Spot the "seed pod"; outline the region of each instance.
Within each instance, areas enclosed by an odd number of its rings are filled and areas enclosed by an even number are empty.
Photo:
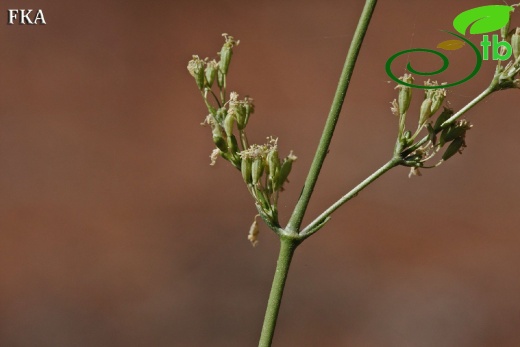
[[[449,142],[445,139],[447,135],[453,129],[454,125],[450,125],[450,126],[443,129],[439,137],[439,146],[442,147],[443,147],[446,142]]]
[[[466,120],[462,120],[457,122],[454,126],[449,127],[443,137],[445,142],[448,142],[453,140],[456,138],[460,137],[464,137],[467,130],[471,129],[471,125]]]
[[[197,56],[193,56],[193,59],[189,61],[187,68],[189,72],[195,79],[196,83],[198,87],[201,92],[204,88],[204,78],[205,80],[204,70],[205,62]]]
[[[278,179],[275,185],[275,189],[273,190],[277,191],[281,189],[282,188],[284,183],[286,182],[292,168],[292,164],[294,160],[289,157],[284,160],[284,161],[281,166],[280,173],[278,177]]]
[[[218,123],[223,124],[223,122],[225,119],[227,115],[227,111],[225,108],[221,108],[216,111],[215,118],[216,119]]]
[[[228,72],[229,66],[233,52],[232,53],[232,49],[226,42],[222,48],[220,54],[220,58],[219,67],[225,76]]]
[[[225,152],[220,152],[220,155],[225,159],[231,162],[232,162],[233,158],[229,153]]]
[[[212,133],[213,137],[224,137],[223,132],[222,134],[222,129],[219,125],[214,122],[213,122],[211,123],[210,124],[212,129]]]
[[[254,111],[254,107],[253,100],[252,98],[246,97],[244,100],[244,105],[245,119],[243,123],[243,127],[241,130],[246,127],[247,124],[250,116]]]
[[[501,28],[501,36],[503,40],[508,41],[508,36],[510,25],[511,16],[511,12],[509,12],[508,16],[509,18],[505,26]]]
[[[450,109],[445,107],[441,114],[437,119],[434,126],[433,127],[435,131],[439,131],[442,124],[447,120],[453,115],[453,110]]]
[[[219,69],[217,71],[217,84],[220,89],[222,89],[224,85],[225,77],[224,73]]]
[[[235,121],[235,120],[232,114],[230,113],[229,112],[224,120],[224,129],[226,133],[227,136],[232,136],[233,134],[233,129]]]
[[[241,170],[242,176],[246,184],[252,184],[252,159],[250,158],[242,158],[241,166]]]
[[[261,206],[264,212],[268,214],[269,214],[271,210],[271,206],[270,204],[268,195],[266,194],[264,190],[259,187],[253,186],[253,187],[257,201]]]
[[[442,104],[445,98],[445,91],[442,89],[438,89],[434,94],[432,99],[431,110],[431,115],[435,114]]]
[[[227,152],[228,151],[228,147],[223,137],[213,135],[213,141],[217,147],[223,154]]]
[[[246,117],[245,108],[242,102],[238,101],[230,105],[230,110],[232,106],[233,108],[233,113],[235,114],[237,122],[237,126],[239,130],[243,130],[245,127],[245,121]]]
[[[278,155],[278,151],[274,148],[267,153],[267,161],[269,169],[269,177],[272,182],[276,182],[279,175],[280,167],[281,169],[280,160]]]
[[[400,89],[399,92],[398,100],[399,112],[401,115],[406,113],[409,107],[411,101],[412,95],[412,88],[404,85],[399,85],[398,88]],[[413,78],[410,74],[406,74],[400,78],[403,82],[409,83],[413,83]]]
[[[455,126],[456,127],[452,127],[449,129],[444,137],[444,141],[447,142],[449,142],[459,137],[463,137],[465,135],[466,129],[465,129],[461,127]]]
[[[400,114],[404,114],[408,110],[411,100],[412,93],[412,89],[409,87],[402,86],[400,89],[398,100],[399,110]]]
[[[236,139],[234,135],[229,135],[227,139],[227,143],[229,148],[229,151],[232,153],[237,153],[238,149],[238,144]]]
[[[512,49],[515,60],[519,59],[520,55],[520,28],[516,28],[516,30],[514,34],[512,35],[511,42]]]
[[[426,99],[425,99],[421,105],[420,112],[419,122],[419,126],[422,126],[429,118],[432,115],[431,110],[432,100],[428,98]]]
[[[229,67],[229,66],[233,52],[233,47],[239,43],[239,41],[235,41],[233,37],[226,34],[222,34],[225,38],[225,42],[219,54],[220,56],[219,68],[223,73],[225,75],[227,74]]]
[[[252,182],[254,185],[258,184],[262,176],[264,169],[264,162],[262,157],[258,157],[253,160],[252,167]]]
[[[450,143],[450,144],[444,153],[442,157],[443,160],[445,161],[452,157],[454,155],[461,150],[465,144],[464,143],[464,139],[460,137],[458,137]]]
[[[215,60],[211,60],[213,61],[208,62],[205,69],[205,76],[207,84],[208,87],[211,88],[217,75],[218,65],[218,64]]]

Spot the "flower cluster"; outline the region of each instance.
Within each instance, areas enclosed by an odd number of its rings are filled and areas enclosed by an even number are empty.
[[[249,190],[256,202],[257,208],[261,216],[273,225],[278,226],[277,200],[279,192],[283,190],[283,185],[286,181],[296,158],[291,152],[285,159],[280,160],[278,152],[277,139],[268,138],[268,143],[263,145],[249,144],[246,131],[249,120],[255,109],[252,98],[247,96],[241,100],[236,92],[231,92],[228,100],[226,91],[227,83],[227,77],[234,47],[240,43],[231,36],[223,34],[225,41],[219,54],[220,60],[202,59],[195,55],[189,62],[187,68],[189,72],[194,78],[197,86],[200,91],[209,113],[202,125],[207,125],[211,128],[213,141],[216,146],[211,155],[211,165],[214,165],[219,156],[228,161],[240,171]],[[255,245],[257,241],[256,231],[254,242],[250,239]],[[219,89],[218,97],[214,90]]]
[[[502,66],[500,59],[498,62],[495,77],[498,83],[498,89],[520,88],[520,79],[518,79],[520,71],[520,28],[517,28],[510,30],[510,20],[501,30],[502,39],[511,45],[512,53],[512,60],[507,63],[506,66]],[[501,45],[501,54],[503,54],[505,47]],[[518,4],[513,6],[518,6]]]
[[[420,106],[417,127],[415,131],[406,130],[405,120],[412,96],[412,88],[404,85],[398,85],[399,92],[398,99],[393,100],[391,109],[392,113],[399,117],[399,133],[396,148],[397,153],[402,159],[401,164],[411,168],[410,175],[421,175],[419,168],[432,168],[438,166],[458,152],[461,153],[466,146],[465,139],[466,131],[472,128],[468,121],[462,120],[448,124],[444,124],[453,114],[452,110],[445,107],[434,122],[435,115],[441,107],[447,94],[445,89],[435,81],[428,80],[424,83],[430,89],[425,89],[424,98]],[[445,148],[440,160],[434,166],[425,164]],[[428,133],[427,140],[415,141],[423,129],[427,129]],[[399,79],[407,83],[412,83],[413,79],[411,75],[406,74]]]
[[[401,164],[411,167],[410,175],[420,175],[419,168],[432,168],[441,164],[463,150],[466,146],[465,138],[467,130],[471,129],[472,125],[467,120],[457,120],[464,112],[455,113],[446,106],[434,122],[435,115],[442,105],[446,96],[446,90],[436,82],[431,82],[429,80],[425,82],[425,97],[420,106],[417,127],[413,133],[405,128],[406,114],[409,108],[412,96],[412,88],[404,84],[396,86],[399,90],[398,98],[391,103],[391,112],[399,118],[399,125],[398,138],[394,153],[402,159]],[[512,59],[503,67],[502,60],[498,61],[493,81],[485,92],[487,95],[498,90],[512,88],[520,88],[520,81],[519,77],[520,71],[520,27],[509,31],[510,21],[501,30],[502,39],[511,45]],[[426,163],[444,149],[440,161],[433,165],[426,165]],[[399,79],[407,84],[412,84],[413,80],[412,75],[406,74]],[[427,129],[429,135],[416,142],[416,138],[423,129]],[[501,46],[501,56],[505,55],[506,46]]]
[[[251,193],[255,198],[259,210],[270,217],[270,220],[277,221],[277,204],[279,191],[283,191],[283,184],[288,181],[288,176],[292,168],[292,164],[297,158],[291,151],[287,157],[282,161],[280,160],[277,145],[277,139],[272,138],[268,138],[268,143],[263,145],[252,145],[247,149],[239,153],[242,160],[241,165],[241,171],[243,178]]]

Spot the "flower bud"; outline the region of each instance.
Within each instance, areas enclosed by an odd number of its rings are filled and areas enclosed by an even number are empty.
[[[422,126],[429,118],[432,114],[431,110],[432,100],[433,99],[427,98],[426,98],[421,105],[420,109],[419,126]]]
[[[252,159],[249,157],[244,157],[246,158],[242,158],[241,166],[241,170],[242,176],[246,184],[252,184]]]
[[[244,129],[247,124],[250,116],[254,111],[254,108],[253,99],[248,97],[247,96],[244,100],[244,104],[245,120],[243,126]]]
[[[257,157],[253,159],[252,168],[252,182],[254,185],[258,184],[262,176],[264,169],[264,162],[262,157]]]
[[[291,153],[293,152],[291,152],[281,165],[280,173],[274,189],[276,191],[280,190],[283,186],[283,185],[287,180],[289,174],[292,168],[292,163],[298,158]]]
[[[230,96],[229,106],[229,110],[228,113],[233,115],[237,121],[237,125],[239,130],[243,130],[245,127],[246,112],[244,104],[244,102],[238,100],[238,94],[234,92],[232,92]]]
[[[233,136],[232,134],[227,137],[227,144],[231,153],[237,153],[238,149],[238,144],[236,139],[234,135]]]
[[[508,20],[506,24],[501,29],[501,36],[503,40],[508,41],[509,41],[508,38],[509,31],[511,18],[511,12],[509,12],[508,15]]]
[[[224,121],[224,129],[226,133],[227,136],[232,136],[233,134],[233,129],[235,121],[235,120],[231,112],[229,112],[226,117]]]
[[[515,60],[519,59],[520,55],[520,28],[516,28],[516,30],[514,34],[512,35],[511,42],[512,49]]]
[[[413,139],[411,139],[412,133],[411,135],[411,131],[405,131],[402,136],[400,140],[401,145],[402,143],[403,148],[407,148],[409,146],[413,143]]]
[[[194,55],[192,60],[189,61],[187,68],[190,74],[194,77],[198,87],[201,92],[204,88],[204,77],[205,79],[204,70],[205,62],[201,59],[198,56]]]
[[[436,89],[432,97],[431,111],[431,115],[435,114],[442,104],[445,98],[446,94],[446,93],[445,89]]]
[[[219,67],[223,74],[226,75],[228,71],[229,66],[233,52],[232,49],[234,46],[238,45],[239,41],[235,41],[233,37],[226,34],[223,34],[224,38],[225,38],[225,42],[220,52],[220,58]]]
[[[269,177],[272,182],[276,182],[279,175],[280,169],[281,167],[277,149],[275,147],[271,149],[267,155],[267,160],[269,171]]]
[[[225,76],[223,72],[219,69],[218,68],[217,75],[217,84],[220,89],[222,89],[224,85],[225,80]]]
[[[412,88],[404,85],[398,85],[399,90],[400,88],[398,99],[399,112],[401,115],[405,113],[408,109],[411,101],[412,95]],[[413,78],[410,74],[406,74],[400,78],[403,82],[409,83],[413,83]]]
[[[215,60],[211,60],[213,61],[208,62],[205,69],[205,76],[207,84],[208,87],[211,88],[216,77],[217,76],[218,64]]]
[[[226,118],[227,114],[227,110],[225,108],[221,108],[217,110],[215,114],[215,118],[218,123],[222,124]]]
[[[213,140],[216,146],[223,152],[227,152],[228,148],[220,127],[218,124],[213,123],[212,126],[212,130]]]

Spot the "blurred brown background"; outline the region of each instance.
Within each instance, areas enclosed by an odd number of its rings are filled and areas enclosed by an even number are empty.
[[[257,110],[248,127],[251,140],[262,143],[267,135],[279,136],[282,156],[292,148],[298,156],[287,191],[281,195],[281,220],[285,222],[297,198],[310,164],[363,1],[63,1],[5,0],[0,6],[0,347],[175,346],[256,346],[278,251],[277,238],[263,225],[258,248],[253,249],[245,237],[256,210],[240,177],[223,159],[210,168],[209,157],[212,147],[209,129],[199,126],[206,112],[186,65],[192,54],[215,57],[226,31],[242,41],[235,53],[228,82],[231,90],[255,98]],[[392,170],[334,215],[328,226],[299,247],[288,281],[274,346],[429,347],[520,346],[520,305],[519,126],[519,91],[495,93],[468,115],[475,126],[468,135],[466,152],[438,168],[409,179],[405,167]],[[381,1],[372,20],[331,149],[307,215],[307,222],[390,157],[396,133],[396,120],[388,108],[396,93],[383,67],[388,57],[400,50],[418,47],[432,48],[449,37],[439,29],[452,30],[451,20],[464,10],[501,1]],[[448,98],[453,108],[460,108],[487,86],[495,64],[488,60],[476,78],[450,90]],[[47,26],[7,25],[7,8],[43,9]],[[441,79],[452,81],[472,69],[471,55],[464,49],[449,54],[453,64]],[[417,69],[437,66],[439,61],[418,55],[413,60]],[[512,25],[520,26],[520,12]]]

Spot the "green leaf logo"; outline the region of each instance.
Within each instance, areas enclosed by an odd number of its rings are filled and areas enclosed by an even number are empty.
[[[463,35],[465,35],[467,28],[471,26],[470,30],[470,34],[482,34],[498,30],[505,26],[510,21],[510,14],[514,9],[513,7],[504,5],[489,5],[471,9],[463,12],[456,17],[453,22],[453,25],[456,30]]]

